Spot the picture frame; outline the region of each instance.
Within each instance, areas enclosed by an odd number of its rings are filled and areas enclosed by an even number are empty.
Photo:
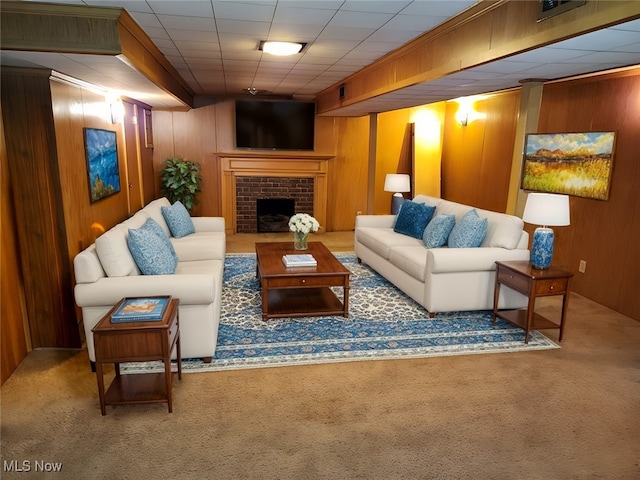
[[[610,192],[616,136],[616,132],[584,132],[580,133],[528,133],[525,138],[521,184],[522,190],[562,194],[608,201]]]
[[[88,175],[90,199],[91,203],[96,202],[116,193],[120,192],[120,179],[117,144],[117,136],[115,131],[86,127],[84,130],[84,140]]]

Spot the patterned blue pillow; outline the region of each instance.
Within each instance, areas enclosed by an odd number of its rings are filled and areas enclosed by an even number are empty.
[[[482,242],[486,236],[488,225],[488,219],[479,217],[476,210],[472,209],[461,218],[453,228],[449,237],[448,242],[449,247],[456,248],[461,248],[478,247]]]
[[[423,236],[423,241],[426,247],[431,248],[437,248],[442,247],[446,243],[451,231],[455,224],[455,215],[440,214],[433,218],[426,227]]]
[[[172,243],[162,227],[152,218],[148,218],[144,224],[139,228],[148,230],[152,232],[158,236],[167,247],[174,258],[178,261],[178,258]]]
[[[127,242],[131,253],[140,271],[145,275],[153,275],[174,274],[177,266],[177,258],[171,252],[161,238],[148,228],[140,228],[138,229],[129,229]]]
[[[176,238],[180,238],[195,233],[195,228],[188,211],[180,201],[177,201],[169,207],[163,206],[161,208],[162,213],[171,233]]]
[[[435,206],[428,206],[424,204],[411,201],[405,201],[396,218],[395,224],[393,228],[395,232],[407,235],[415,238],[422,239],[425,228],[431,219],[435,210]]]

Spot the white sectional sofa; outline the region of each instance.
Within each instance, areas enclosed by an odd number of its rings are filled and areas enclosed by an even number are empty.
[[[172,205],[165,197],[150,203],[130,218],[115,226],[97,238],[96,242],[74,257],[75,285],[74,292],[76,304],[81,307],[88,352],[91,361],[95,362],[95,356],[92,330],[99,321],[120,299],[127,297],[169,295],[180,300],[179,311],[181,338],[181,352],[183,358],[203,358],[209,362],[215,352],[220,314],[224,260],[226,251],[225,220],[220,217],[190,217],[196,232],[177,238],[172,236],[161,209]],[[129,248],[127,241],[130,229],[140,229],[150,217],[163,229],[173,247],[175,272],[171,274],[142,274]]]
[[[417,238],[393,231],[396,215],[360,215],[356,217],[355,240],[355,250],[357,258],[371,267],[428,310],[432,317],[438,312],[488,310],[493,308],[495,261],[529,260],[528,233],[523,230],[523,220],[514,216],[475,208],[479,218],[487,218],[486,235],[479,246],[474,248],[451,248],[446,245],[438,248],[427,248],[422,238]],[[474,207],[418,194],[412,201],[435,207],[433,218],[439,215],[455,215],[456,223]],[[527,297],[504,287],[500,292],[499,308],[522,308],[527,306]]]

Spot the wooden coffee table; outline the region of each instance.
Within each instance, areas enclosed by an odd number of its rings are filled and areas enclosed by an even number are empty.
[[[292,242],[256,243],[256,253],[257,259],[256,274],[261,286],[262,310],[262,319],[266,321],[271,318],[286,317],[335,315],[348,316],[348,302],[350,273],[321,242],[309,242],[307,251],[296,251]],[[282,260],[284,254],[311,254],[317,261],[317,267],[286,267]],[[342,302],[329,287],[342,287],[343,292]]]
[[[170,299],[169,304],[161,320],[155,321],[112,323],[111,316],[125,299],[123,299],[110,310],[93,329],[95,352],[96,371],[99,397],[102,415],[106,415],[106,405],[165,402],[168,404],[168,411],[172,413],[172,384],[171,353],[175,348],[177,357],[177,372],[180,379],[182,372],[178,307],[179,299]],[[165,368],[163,373],[150,373],[121,375],[119,364],[125,362],[145,362],[155,360],[163,361]],[[105,392],[103,369],[104,363],[113,363],[115,367],[115,377],[108,390]]]

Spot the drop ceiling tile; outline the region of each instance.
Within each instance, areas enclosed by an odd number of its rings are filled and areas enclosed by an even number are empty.
[[[308,2],[308,7],[301,8],[292,5],[297,2],[285,2],[278,4],[273,20],[274,25],[300,24],[303,25],[319,25],[323,27],[328,23],[335,14],[335,10],[331,9],[312,8],[312,5],[317,2]]]
[[[344,11],[364,12],[383,13],[389,13],[394,14],[400,11],[413,2],[409,0],[381,1],[369,1],[365,2],[361,0],[347,0],[341,5],[340,9]]]
[[[138,25],[147,31],[147,28],[163,28],[158,18],[154,13],[133,12],[126,9],[131,15]]]
[[[394,16],[390,14],[380,13],[369,13],[349,11],[345,11],[339,10],[331,20],[328,25],[330,27],[338,27],[375,29],[379,28],[390,20]]]
[[[402,10],[401,13],[405,15],[415,15],[432,16],[445,17],[449,18],[465,10],[477,2],[474,0],[430,0],[426,1],[422,0],[416,0]]]
[[[206,17],[213,18],[213,13],[212,6],[210,1],[192,0],[180,0],[179,2],[162,0],[146,0],[156,14],[161,15],[169,15],[184,16],[200,18]]]
[[[275,4],[248,3],[232,2],[214,2],[213,6],[215,15],[217,19],[224,19],[248,21],[269,22],[272,20],[275,9]]]
[[[158,18],[164,28],[169,29],[195,30],[204,31],[216,31],[214,20],[210,18],[202,18],[185,16],[163,15],[158,15]]]
[[[267,22],[258,22],[237,20],[219,19],[216,22],[218,32],[236,34],[251,35],[258,39],[262,38],[266,38],[269,32],[270,24]]]

